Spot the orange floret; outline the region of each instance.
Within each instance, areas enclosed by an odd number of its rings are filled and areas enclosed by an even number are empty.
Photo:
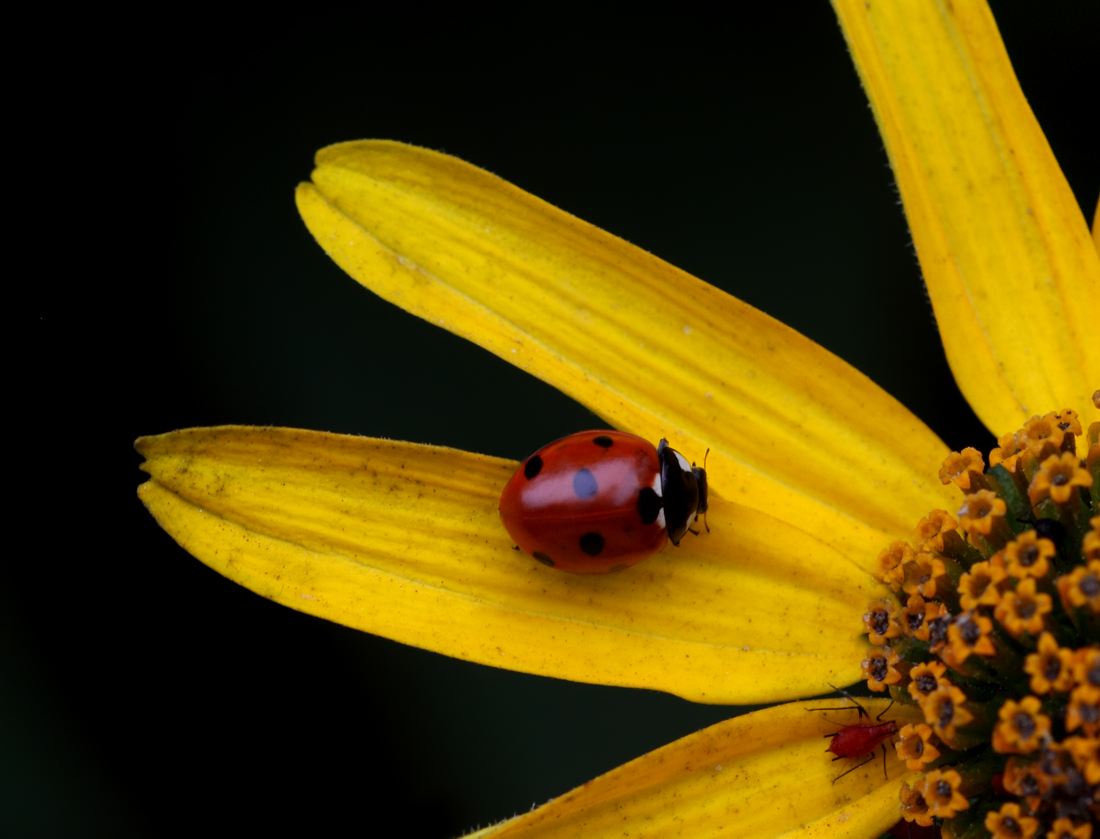
[[[1093,613],[1100,613],[1100,560],[1091,560],[1087,567],[1079,566],[1068,575],[1058,578],[1056,584],[1062,603],[1067,612],[1079,607],[1086,607]]]
[[[1018,579],[1023,579],[1028,577],[1043,578],[1049,573],[1051,560],[1056,556],[1056,548],[1051,540],[1039,537],[1033,529],[1023,533],[1014,541],[1005,546],[1004,559],[1008,574]]]
[[[1019,703],[1012,700],[1006,701],[999,711],[999,721],[994,728],[992,744],[995,751],[1004,754],[1012,753],[1029,754],[1039,748],[1045,738],[1049,737],[1051,724],[1050,718],[1040,712],[1041,704],[1037,697],[1027,695]]]
[[[958,522],[944,510],[934,510],[919,521],[915,533],[918,549],[925,552],[942,554],[962,562],[973,551],[958,531]]]
[[[1075,765],[1090,785],[1100,783],[1100,738],[1094,736],[1090,737],[1074,736],[1065,740],[1063,744],[1068,753],[1072,756]]]
[[[912,822],[925,827],[932,825],[934,816],[929,812],[929,807],[923,795],[923,784],[919,783],[911,787],[908,783],[902,785],[899,796],[901,804],[901,814],[904,820]]]
[[[919,594],[914,594],[909,597],[904,608],[900,612],[897,620],[904,634],[908,637],[923,641],[929,641],[929,622],[942,614],[946,614],[946,608],[942,603],[928,602]]]
[[[901,660],[899,656],[887,646],[871,648],[861,663],[862,674],[871,690],[882,693],[888,686],[901,682],[906,674],[909,665]]]
[[[1073,677],[1076,684],[1081,685],[1089,684],[1100,689],[1100,649],[1092,647],[1077,649],[1073,666]]]
[[[992,835],[993,839],[1033,839],[1039,827],[1039,823],[1037,819],[1022,815],[1019,805],[1010,802],[1003,805],[999,811],[990,811],[987,815],[984,822],[986,828]]]
[[[1026,443],[1022,444],[1017,439],[1017,433],[1010,432],[998,437],[998,446],[990,451],[989,462],[991,467],[1002,465],[1010,472],[1015,472],[1020,454],[1026,447]]]
[[[1054,821],[1052,828],[1046,835],[1046,839],[1091,839],[1092,835],[1092,825],[1088,823],[1083,823],[1076,826],[1070,818],[1061,818]]]
[[[996,649],[990,637],[993,627],[992,620],[973,611],[967,611],[957,616],[948,630],[948,643],[940,655],[949,666],[957,667],[963,664],[971,654],[986,656],[996,655]]]
[[[1082,543],[1082,554],[1086,562],[1090,562],[1094,560],[1100,560],[1100,516],[1090,519],[1091,530],[1085,536]]]
[[[868,634],[870,642],[875,645],[886,645],[890,639],[902,635],[902,629],[898,622],[898,607],[896,601],[890,598],[882,598],[872,603],[862,617],[864,631]]]
[[[1038,652],[1030,654],[1025,658],[1024,671],[1031,675],[1030,686],[1032,691],[1037,694],[1046,694],[1052,691],[1068,692],[1074,685],[1073,667],[1076,660],[1076,655],[1073,650],[1060,648],[1052,634],[1044,631],[1039,640]]]
[[[1092,478],[1073,453],[1066,452],[1059,455],[1054,455],[1043,461],[1041,467],[1032,480],[1028,490],[1029,500],[1034,505],[1049,497],[1057,504],[1064,505],[1080,496],[1076,487],[1092,487]]]
[[[989,478],[983,475],[985,468],[985,464],[981,454],[976,448],[966,448],[959,452],[953,452],[946,458],[941,467],[938,474],[942,484],[947,485],[953,483],[966,493],[989,488]]]
[[[1002,784],[1007,791],[1026,799],[1029,806],[1032,810],[1036,810],[1041,802],[1041,797],[1049,791],[1052,785],[1050,777],[1042,771],[1037,762],[1019,757],[1013,757],[1008,760],[1002,780]]]
[[[1018,638],[1025,634],[1039,635],[1045,625],[1045,616],[1053,610],[1053,599],[1047,594],[1036,591],[1036,580],[1026,579],[1019,583],[1015,591],[1005,592],[993,612],[998,621],[1009,633]]]
[[[915,724],[909,724],[901,728],[898,733],[899,739],[895,746],[899,758],[905,761],[908,769],[912,771],[920,771],[926,766],[940,757],[941,753],[933,743],[933,732],[930,726],[924,723]]]
[[[968,573],[962,575],[958,585],[961,605],[965,609],[972,609],[982,605],[995,606],[1001,598],[1000,584],[1008,577],[1002,553],[998,553],[987,561],[973,564]]]
[[[904,579],[904,564],[912,560],[916,553],[909,544],[903,541],[895,541],[886,549],[879,554],[872,572],[875,579],[889,586],[895,591],[899,591]]]
[[[993,550],[998,550],[1014,538],[1014,534],[1005,519],[1007,508],[1006,502],[992,491],[982,490],[968,496],[958,512],[961,529],[970,537],[972,542],[980,547],[984,544]]]
[[[917,554],[914,558],[903,566],[904,578],[902,589],[908,594],[919,594],[930,599],[939,596],[943,597],[942,591],[950,588],[950,582],[947,576],[946,566],[943,560],[929,553],[922,552]]]
[[[1096,735],[1100,729],[1100,689],[1090,685],[1083,685],[1075,687],[1070,696],[1070,700],[1065,713],[1065,724],[1067,732],[1073,732],[1079,728],[1086,734],[1090,736]]]
[[[914,666],[909,674],[911,680],[908,686],[908,691],[914,700],[920,703],[928,696],[943,687],[951,687],[952,683],[945,677],[946,667],[941,662],[934,661]]]
[[[958,747],[957,729],[973,721],[973,715],[964,707],[967,700],[966,695],[956,686],[940,688],[924,697],[920,703],[926,722],[932,726],[938,737],[953,748]]]
[[[969,808],[969,803],[966,797],[959,790],[962,780],[960,774],[954,769],[937,769],[928,773],[923,780],[923,796],[928,805],[930,814],[942,818],[952,818],[957,812]]]

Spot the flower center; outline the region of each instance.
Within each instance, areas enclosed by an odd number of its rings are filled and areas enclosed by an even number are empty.
[[[862,620],[872,645],[861,665],[871,691],[889,691],[894,701],[919,706],[926,723],[901,727],[895,748],[910,770],[923,773],[901,789],[901,816],[924,826],[939,824],[945,836],[1048,837],[1073,839],[1090,836],[1100,815],[1100,470],[1100,423],[1092,423],[1085,436],[1076,412],[1067,410],[1031,419],[1019,431],[1001,436],[987,463],[974,448],[950,455],[939,474],[944,484],[954,483],[965,495],[957,517],[935,510],[917,524],[915,542],[893,542],[878,558],[873,575],[895,593],[872,602]],[[1092,402],[1100,410],[1100,390]],[[1088,452],[1079,457],[1080,442]]]
[[[1086,574],[1077,585],[1087,598],[1095,598],[1100,592],[1100,577],[1092,574]]]

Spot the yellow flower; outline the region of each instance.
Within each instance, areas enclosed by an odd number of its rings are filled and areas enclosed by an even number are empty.
[[[439,448],[282,429],[196,429],[139,441],[151,478],[140,496],[170,535],[208,565],[274,601],[360,629],[460,658],[559,678],[664,690],[698,702],[737,704],[795,699],[858,680],[867,650],[861,619],[869,602],[891,595],[870,576],[882,551],[933,509],[958,507],[958,497],[935,479],[949,451],[920,421],[858,372],[780,323],[645,253],[455,158],[391,143],[348,143],[320,151],[312,183],[298,189],[299,210],[320,245],[353,277],[395,304],[477,343],[569,394],[615,426],[693,453],[710,449],[712,532],[620,575],[585,579],[557,573],[517,555],[496,517],[497,498],[516,463]],[[1088,229],[1012,74],[988,9],[971,3],[901,10],[844,1],[837,9],[890,154],[950,364],[970,404],[994,434],[1021,426],[1030,416],[1069,407],[1083,414],[1100,379],[1100,359],[1091,332],[1100,320],[1100,266]],[[485,831],[499,836],[712,833],[876,836],[900,818],[899,793],[917,788],[894,755],[833,783],[837,771],[821,753],[821,736],[857,719],[847,712],[807,713],[802,701],[730,720],[644,756],[526,815]],[[973,713],[944,718],[945,687],[930,724],[948,741]],[[973,531],[999,549],[1011,520],[987,518],[982,531],[972,504]],[[923,565],[938,591],[951,571],[936,557]],[[962,808],[954,775],[945,809]],[[923,716],[910,706],[891,713],[916,724]],[[911,594],[934,598],[918,573]]]

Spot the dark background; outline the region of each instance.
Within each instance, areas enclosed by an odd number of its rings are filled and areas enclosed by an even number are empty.
[[[582,7],[459,9],[426,5],[303,21],[164,20],[134,42],[116,38],[71,73],[61,96],[79,117],[60,132],[48,177],[66,181],[47,217],[96,232],[80,252],[62,235],[40,244],[43,266],[64,255],[65,271],[29,272],[35,301],[18,315],[34,335],[24,402],[34,438],[15,445],[36,464],[25,500],[36,548],[6,549],[0,588],[3,671],[0,687],[0,833],[6,835],[167,836],[221,829],[383,832],[397,824],[404,837],[449,837],[527,809],[653,748],[738,712],[642,691],[570,684],[461,663],[344,629],[272,604],[221,578],[175,546],[138,504],[135,436],[189,426],[232,423],[285,425],[427,442],[517,458],[555,437],[598,423],[586,410],[485,352],[383,303],[342,274],[312,240],[297,217],[292,194],[321,145],[365,137],[397,138],[459,155],[749,301],[851,361],[910,407],[954,447],[991,444],[957,392],[944,361],[882,147],[830,7],[822,1],[713,17],[711,7],[686,7],[676,13],[624,6],[596,15]],[[1095,2],[994,5],[1022,84],[1090,221],[1100,185],[1094,114],[1100,26]]]

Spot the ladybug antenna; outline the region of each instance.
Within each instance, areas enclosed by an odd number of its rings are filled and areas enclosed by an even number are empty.
[[[704,457],[703,469],[705,472],[707,458],[709,455],[710,448],[708,447],[705,452]],[[693,469],[697,466],[693,461],[692,464]]]

